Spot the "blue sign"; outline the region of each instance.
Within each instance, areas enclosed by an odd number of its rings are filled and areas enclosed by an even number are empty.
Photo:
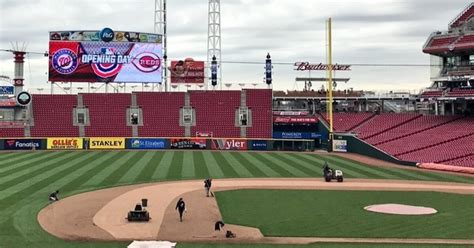
[[[0,86],[0,95],[14,95],[14,87],[12,86]]]
[[[107,27],[103,29],[102,29],[99,34],[100,39],[105,42],[109,42],[113,40],[114,38],[114,33],[112,29]]]
[[[5,140],[4,141],[4,149],[7,150],[26,150],[41,149],[41,146],[43,141],[40,139],[7,139]]]
[[[317,139],[321,138],[321,134],[312,132],[274,132],[273,134],[273,138],[280,139]]]
[[[165,149],[166,147],[166,140],[164,139],[129,139],[128,142],[128,148],[131,149]]]
[[[253,140],[252,142],[251,140],[251,145],[250,149],[253,150],[267,150],[267,141],[265,140]]]

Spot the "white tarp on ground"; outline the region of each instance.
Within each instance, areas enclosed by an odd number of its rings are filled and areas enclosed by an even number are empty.
[[[175,243],[167,241],[133,241],[129,246],[128,244],[128,248],[173,248],[175,247],[177,243]]]

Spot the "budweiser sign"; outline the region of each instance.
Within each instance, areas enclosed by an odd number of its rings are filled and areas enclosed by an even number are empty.
[[[318,64],[312,64],[308,62],[294,62],[295,70],[299,71],[303,71],[322,70],[327,70],[329,65],[320,63]],[[350,71],[351,69],[351,65],[342,65],[335,63],[337,64],[332,65],[332,70],[341,71]]]

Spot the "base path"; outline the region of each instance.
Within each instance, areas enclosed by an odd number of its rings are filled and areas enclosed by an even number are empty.
[[[202,180],[186,181],[168,182],[115,188],[86,193],[67,198],[48,206],[39,213],[38,219],[42,227],[51,234],[64,239],[77,240],[169,240],[183,242],[270,243],[293,244],[303,244],[317,242],[354,242],[437,243],[474,244],[474,240],[400,239],[372,239],[269,237],[264,237],[258,229],[247,227],[226,224],[225,228],[237,233],[237,239],[225,239],[223,231],[215,232],[213,228],[216,221],[222,219],[215,198],[205,196]],[[474,189],[473,185],[436,182],[360,179],[348,179],[343,183],[327,183],[320,179],[301,179],[293,178],[289,179],[213,179],[213,191],[240,189],[304,189],[402,191],[434,191],[467,194],[474,194]],[[152,218],[150,222],[142,223],[129,223],[125,218],[127,214],[143,197],[148,199],[148,210]],[[179,222],[179,217],[174,207],[179,197],[183,197],[187,207],[183,222]],[[73,225],[74,216],[80,216],[87,219]],[[88,194],[94,194],[93,200],[89,199]],[[103,198],[99,197],[103,193]],[[56,210],[61,207],[61,211]]]

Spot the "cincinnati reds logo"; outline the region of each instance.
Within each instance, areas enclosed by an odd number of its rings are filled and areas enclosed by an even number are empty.
[[[57,51],[53,54],[52,61],[52,65],[53,67],[58,73],[63,74],[70,74],[74,72],[77,68],[78,66],[77,55],[72,50],[65,48],[64,48]]]
[[[135,67],[142,72],[146,73],[150,73],[155,71],[159,69],[161,65],[161,60],[159,56],[153,53],[148,52],[144,52],[136,56],[134,60],[132,62]]]

